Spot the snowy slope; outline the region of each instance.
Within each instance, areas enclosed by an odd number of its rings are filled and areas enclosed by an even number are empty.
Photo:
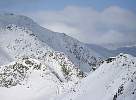
[[[0,34],[1,39],[0,42],[1,47],[5,52],[5,53],[9,54],[9,57],[15,60],[22,58],[26,58],[26,57],[35,59],[40,61],[46,63],[46,65],[50,67],[50,69],[60,77],[62,81],[71,80],[76,80],[76,78],[74,79],[75,78],[71,76],[71,72],[73,72],[73,74],[81,73],[78,67],[74,65],[64,53],[58,52],[57,52],[52,49],[45,43],[38,40],[37,36],[35,36],[32,32],[21,28],[14,25],[10,25],[5,29],[1,29]],[[68,75],[63,74],[64,71],[68,71],[67,74]]]
[[[0,14],[0,27],[4,29],[8,26],[12,24],[16,25],[18,27],[23,28],[28,31],[30,31],[35,35],[37,36],[38,40],[39,41],[45,43],[51,48],[56,51],[62,52],[66,54],[73,63],[77,66],[79,66],[82,71],[89,72],[91,69],[92,71],[92,66],[96,66],[99,65],[99,57],[103,57],[93,50],[89,49],[84,43],[82,43],[75,39],[63,33],[59,33],[53,32],[40,26],[37,24],[31,19],[27,17],[19,15],[15,15],[11,13],[3,13],[5,14]]]
[[[114,100],[135,100],[136,96],[136,58],[132,56],[125,54],[121,54],[116,57],[113,57],[106,60],[99,68],[84,79],[80,81],[74,81],[62,82],[61,80],[61,76],[59,79],[58,77],[46,63],[43,63],[37,60],[30,58],[23,58],[9,64],[8,65],[0,66],[0,96],[2,100],[19,100],[67,100]],[[77,75],[72,74],[73,77],[76,77]]]
[[[9,62],[13,61],[12,57],[11,59],[10,56],[6,53],[5,52],[1,47],[0,50],[0,65],[8,64]]]
[[[7,65],[1,66],[0,67],[0,96],[1,100],[55,100],[56,97],[64,93],[72,90],[72,88],[75,84],[75,82],[74,81],[64,82],[61,81],[61,78],[57,78],[60,77],[52,71],[46,64],[47,63],[41,63],[40,61],[30,58],[23,58],[11,63]],[[75,76],[74,74],[71,76]]]
[[[63,100],[136,100],[136,58],[126,54],[121,54],[116,57],[112,59],[114,60],[105,61],[103,65],[100,66],[96,71],[91,74],[85,79],[83,79],[81,83],[79,85],[76,93],[74,92],[69,94],[62,99]]]

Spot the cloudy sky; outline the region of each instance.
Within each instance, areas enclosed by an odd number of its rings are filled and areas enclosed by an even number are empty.
[[[88,43],[103,44],[110,44],[108,43],[117,44],[136,44],[136,0],[0,0],[0,11],[17,13],[26,15],[32,18],[38,23],[42,26],[57,32],[63,32],[80,40],[81,41]]]

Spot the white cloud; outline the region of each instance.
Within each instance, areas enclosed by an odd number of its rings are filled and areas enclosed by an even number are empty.
[[[87,8],[73,6],[69,6],[59,11],[43,11],[31,13],[27,14],[40,24],[45,27],[54,31],[67,33],[67,34],[76,38],[83,42],[100,44],[109,43],[118,43],[122,42],[126,43],[131,41],[131,42],[136,44],[136,38],[135,40],[136,34],[136,15],[135,13],[122,8],[116,6],[112,6],[101,11],[98,11],[89,7],[85,7]]]
[[[71,32],[73,36],[75,34],[76,36],[76,33],[80,33],[81,32],[77,29],[73,27],[66,25],[68,24],[60,23],[54,23],[46,25],[45,26],[45,27],[56,32],[60,32],[69,33],[70,34]]]

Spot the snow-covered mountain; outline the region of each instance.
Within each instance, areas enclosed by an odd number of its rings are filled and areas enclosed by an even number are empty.
[[[58,73],[57,73],[49,67],[51,66],[46,65],[46,63],[43,63],[37,60],[30,58],[22,58],[7,65],[1,66],[0,67],[0,94],[1,100],[43,100],[55,100],[56,97],[66,92],[67,93],[74,90],[73,88],[79,78],[81,78],[79,73],[77,73],[77,69],[72,68],[74,69],[69,68],[69,70],[66,70],[64,66],[62,71],[58,69]],[[64,79],[71,80],[65,82],[63,78],[66,77],[68,77]],[[63,76],[65,77],[62,77]]]
[[[49,51],[49,49],[52,49],[52,51],[57,51],[62,52],[72,61],[74,65],[78,66],[81,70],[85,72],[90,72],[88,71],[92,70],[92,67],[98,67],[101,60],[100,57],[102,57],[101,55],[93,50],[88,48],[84,43],[82,43],[75,39],[63,33],[59,33],[53,32],[40,26],[37,24],[31,19],[27,17],[20,15],[15,15],[11,13],[3,13],[5,14],[0,14],[0,29],[1,27],[0,35],[1,39],[0,45],[2,49],[9,48],[7,49],[6,50],[11,57],[15,56],[14,57],[14,58],[19,57],[25,54],[25,55],[29,54],[27,55],[32,55],[36,54],[32,52],[37,52],[38,54],[36,55],[43,55],[42,52],[43,51]],[[38,51],[35,50],[40,49],[40,51]],[[6,36],[6,33],[10,33],[8,34]],[[48,50],[44,50],[47,49],[48,47]],[[12,36],[12,40],[11,38]],[[43,46],[44,44],[44,48]],[[9,50],[10,48],[10,52]]]
[[[75,70],[75,73],[72,74],[80,73],[76,76],[80,76],[81,73],[83,77],[83,72],[80,71],[78,67],[74,65],[71,61],[65,54],[61,52],[55,51],[51,48],[45,43],[38,40],[38,39],[32,32],[21,28],[14,25],[9,25],[11,26],[7,26],[7,28],[1,29],[0,34],[1,38],[0,43],[2,49],[6,52],[3,54],[5,58],[2,57],[3,59],[8,59],[9,57],[15,61],[21,58],[30,58],[38,60],[41,62],[45,63],[50,69],[51,70],[61,78],[58,78],[62,81],[71,80],[72,76],[71,77],[71,72]],[[61,72],[65,71],[67,75],[64,75],[66,74]]]
[[[30,19],[24,16],[15,15],[11,14],[1,14],[0,17],[0,86],[1,90],[0,95],[2,100],[9,100],[9,98],[11,98],[15,100],[33,100],[39,98],[39,95],[42,95],[44,92],[44,98],[52,99],[53,98],[62,92],[69,91],[71,91],[73,87],[71,86],[76,84],[79,80],[86,76],[84,72],[80,70],[81,66],[75,65],[77,60],[77,63],[81,62],[85,64],[88,64],[88,61],[78,60],[75,56],[76,61],[69,57],[70,56],[74,58],[74,57],[71,52],[71,55],[66,55],[66,53],[61,51],[62,50],[66,48],[64,47],[59,46],[59,42],[62,43],[59,39],[63,38],[62,35],[58,35],[61,33],[55,33],[39,26]],[[57,43],[53,45],[57,47],[60,47],[60,51],[53,48],[51,44],[48,44],[52,42],[50,41],[55,41]],[[93,66],[84,66],[81,68],[86,69],[86,72],[89,72],[92,67]],[[37,96],[33,97],[32,97],[35,92]],[[10,96],[7,96],[11,90]],[[59,36],[57,37],[55,39],[55,36]],[[45,91],[49,91],[47,92],[45,94]],[[48,39],[50,40],[45,40]],[[67,89],[64,88],[66,87]],[[6,92],[7,94],[4,93]],[[50,98],[49,97],[50,94]]]
[[[85,78],[81,80],[79,80],[78,74],[75,74],[76,70],[73,69],[71,73],[71,79],[72,81],[63,82],[60,80],[64,79],[57,74],[53,73],[55,72],[45,63],[41,62],[35,59],[29,58],[23,58],[13,62],[7,65],[1,66],[0,67],[0,96],[2,100],[34,100],[46,100],[44,99],[51,100],[100,100],[135,100],[136,96],[136,58],[127,54],[121,54],[116,57],[112,57],[104,61],[104,63],[97,69],[88,76]],[[59,69],[58,73],[60,73],[64,74],[66,72],[62,73]]]
[[[75,92],[68,94],[62,100],[100,100],[136,100],[136,58],[132,56],[125,54],[121,54],[116,57],[113,57],[108,59],[94,72],[90,74],[87,78],[83,79],[81,83],[79,83],[76,94]]]
[[[99,59],[96,53],[90,50],[82,43],[62,33],[56,33],[46,29],[40,26],[34,22],[29,18],[24,16],[17,15],[6,13],[0,15],[0,86],[1,90],[0,95],[3,100],[9,100],[9,98],[23,100],[33,100],[38,98],[38,100],[42,98],[40,95],[44,94],[44,99],[50,99],[54,98],[59,94],[67,92],[73,91],[73,86],[76,85],[79,80],[86,76],[85,72],[86,73],[93,71],[95,67],[99,66],[99,61],[102,59]],[[32,97],[35,92],[37,96]],[[8,93],[12,91],[9,96]],[[46,94],[45,91],[49,91]]]
[[[109,57],[114,56],[121,52],[135,54],[135,48],[131,48],[131,50],[126,48],[118,49],[114,51],[95,45],[88,45],[81,42],[63,33],[53,32],[36,24],[33,20],[27,17],[21,15],[17,15],[10,13],[4,13],[0,15],[0,98],[3,100],[66,100],[127,100],[135,100],[136,96],[136,58],[130,55],[122,53],[115,57]]]

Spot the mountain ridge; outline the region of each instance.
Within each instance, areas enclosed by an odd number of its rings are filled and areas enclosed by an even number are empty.
[[[109,62],[105,61],[99,68],[87,77],[85,79],[81,80],[81,83],[79,83],[78,88],[76,93],[68,93],[66,98],[65,96],[63,99],[64,100],[70,100],[68,99],[77,100],[84,100],[82,99],[91,100],[89,99],[96,100],[135,100],[136,94],[136,57],[126,54],[119,54],[118,56],[114,57],[114,59]]]
[[[26,33],[29,32],[32,34],[30,35],[35,35],[36,38],[41,42],[46,44],[51,48],[56,51],[59,51],[65,53],[75,65],[79,66],[82,71],[88,72],[93,69],[90,68],[94,65],[97,66],[97,63],[101,62],[99,61],[101,56],[96,52],[90,49],[83,43],[82,43],[75,39],[70,37],[63,33],[61,33],[53,32],[40,26],[34,22],[33,21],[33,20],[27,17],[21,15],[7,14],[2,14],[4,15],[0,15],[0,27],[2,27],[2,29],[8,28],[9,27],[10,29],[10,24],[12,28],[12,24],[16,27],[22,28],[22,30],[26,30]]]

